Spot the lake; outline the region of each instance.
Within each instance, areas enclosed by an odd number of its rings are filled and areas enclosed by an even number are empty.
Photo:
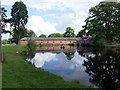
[[[37,51],[34,57],[34,58],[27,60],[30,61],[33,65],[34,63],[35,67],[44,69],[44,70],[62,77],[65,80],[73,81],[76,80],[80,82],[81,84],[89,86],[108,88],[111,90],[115,89],[120,88],[120,51],[119,51],[115,48],[111,48],[107,49],[105,48],[101,48],[85,47],[78,47],[66,46],[63,48],[62,48],[59,46],[51,46],[47,47],[37,48]]]

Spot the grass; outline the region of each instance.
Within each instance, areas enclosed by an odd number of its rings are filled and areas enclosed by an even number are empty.
[[[22,52],[24,49],[24,47],[20,46],[4,46],[2,50],[6,52],[6,62],[2,64],[2,87],[5,88],[91,88],[90,86],[86,86],[82,85],[77,82],[64,81],[62,78],[56,75],[54,75],[41,69],[39,69],[35,68],[32,64],[30,64],[24,60],[24,57],[20,55],[16,55],[16,51]]]

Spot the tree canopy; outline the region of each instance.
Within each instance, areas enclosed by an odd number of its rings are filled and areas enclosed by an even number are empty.
[[[75,37],[74,31],[71,27],[67,27],[65,33],[64,32],[64,37]]]
[[[46,35],[44,34],[42,34],[38,37],[41,38],[46,38]]]
[[[63,37],[63,35],[59,33],[53,33],[48,36],[49,37]]]
[[[33,30],[27,29],[26,28],[27,32],[27,33],[25,37],[36,37],[35,32]]]
[[[19,1],[15,2],[11,9],[11,14],[13,22],[14,21],[12,25],[13,25],[14,29],[13,30],[13,39],[15,43],[18,43],[19,40],[26,35],[25,26],[26,25],[28,20],[27,21],[28,15],[28,13],[26,5],[21,1],[17,2]]]
[[[82,36],[86,34],[85,30],[82,30],[78,32],[77,37],[84,37]]]
[[[90,16],[85,20],[86,24],[87,25],[83,26],[84,30],[88,30],[88,33],[94,37],[95,39],[98,35],[99,36],[102,38],[106,39],[106,40],[111,42],[112,40],[113,42],[114,38],[118,38],[120,41],[120,3],[116,2],[100,2],[99,4],[94,7],[93,7],[90,9],[89,10]]]

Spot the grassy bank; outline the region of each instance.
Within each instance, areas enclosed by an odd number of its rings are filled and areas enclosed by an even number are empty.
[[[20,52],[24,50],[24,47],[20,46],[4,46],[2,50],[6,52],[6,62],[2,64],[2,79],[3,79],[2,83],[2,87],[5,88],[47,88],[45,87],[50,88],[60,88],[58,87],[63,88],[90,88],[82,85],[81,85],[77,82],[73,82],[65,81],[60,77],[49,73],[44,71],[45,70],[35,68],[34,66],[25,61],[23,56],[19,55],[15,55],[17,54],[14,52],[18,51]]]

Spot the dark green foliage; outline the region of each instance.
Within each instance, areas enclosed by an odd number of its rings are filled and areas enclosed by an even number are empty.
[[[86,72],[91,76],[89,80],[92,83],[99,87],[100,87],[104,88],[101,90],[116,90],[120,88],[120,53],[116,52],[118,51],[106,49],[105,51],[104,49],[100,51],[102,52],[100,53],[101,52],[97,53],[96,54],[97,49],[95,52],[95,56],[96,55],[94,58],[88,57],[88,59],[86,62],[84,59],[84,64],[82,65],[86,67],[85,73]]]
[[[26,33],[25,24],[26,26],[28,19],[27,21],[28,15],[28,13],[26,5],[21,1],[19,2],[14,2],[16,3],[12,6],[11,13],[12,19],[14,22],[12,24],[13,28],[14,26],[13,33],[13,40],[17,45],[18,43],[18,41],[25,36],[27,32]]]
[[[86,25],[82,27],[86,30],[88,30],[88,34],[92,35],[95,39],[99,34],[97,33],[102,33],[100,34],[104,35],[105,38],[103,38],[107,40],[107,42],[112,42],[113,39],[114,41],[114,37],[115,37],[120,40],[120,29],[119,31],[120,27],[120,3],[114,2],[100,2],[99,4],[94,7],[93,7],[90,9],[89,10],[90,16],[85,20],[86,24]]]
[[[27,34],[27,30],[23,27],[19,27],[19,30],[14,29],[16,28],[13,29],[12,42],[16,43],[17,44],[21,38],[24,38]]]
[[[102,33],[98,32],[96,36],[93,38],[93,42],[94,44],[92,45],[97,46],[105,46],[107,42],[104,35]]]
[[[46,35],[44,34],[42,34],[38,37],[42,38],[46,38]]]
[[[74,31],[71,27],[67,27],[65,33],[64,32],[64,37],[75,37]]]
[[[3,45],[8,44],[8,40],[4,39],[2,40],[2,44],[5,44]]]
[[[34,57],[36,50],[36,45],[35,40],[34,42],[31,38],[28,42],[27,46],[26,47],[26,54],[27,58],[31,59],[32,58]]]
[[[28,13],[26,5],[21,1],[19,2],[15,2],[13,6],[12,7],[11,11],[11,15],[15,22],[14,26],[15,24],[15,26],[19,23],[20,26],[23,26],[28,23],[27,22],[28,14],[27,16]]]
[[[82,36],[86,34],[86,31],[84,30],[80,30],[82,31],[78,32],[77,37],[84,37]]]
[[[6,24],[11,22],[11,19],[6,19],[7,15],[6,14],[7,10],[5,8],[1,8],[1,26],[2,30],[1,28],[2,31],[0,32],[5,33],[10,33],[11,35],[11,32],[10,31],[5,29],[5,28],[7,25]]]
[[[49,37],[63,37],[63,34],[57,33],[53,33],[48,36]]]
[[[27,33],[25,37],[36,37],[35,32],[32,30],[27,30]]]

